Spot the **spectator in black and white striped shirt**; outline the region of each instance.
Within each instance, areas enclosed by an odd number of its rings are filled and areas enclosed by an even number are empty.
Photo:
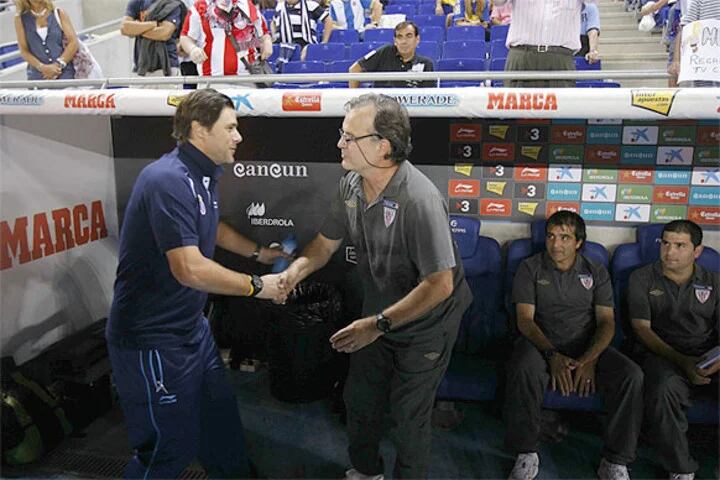
[[[278,2],[275,11],[275,16],[271,25],[273,36],[278,35],[281,51],[278,61],[281,64],[288,61],[297,45],[302,48],[301,59],[305,59],[307,45],[317,43],[317,24],[321,22],[324,24],[322,43],[327,43],[333,28],[332,21],[326,8],[314,0],[287,0]]]

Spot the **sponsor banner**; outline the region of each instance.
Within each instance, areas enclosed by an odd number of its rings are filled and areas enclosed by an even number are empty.
[[[99,110],[114,110],[117,108],[116,101],[116,93],[81,93],[69,93],[65,95],[64,102],[64,109]]]
[[[548,163],[548,145],[531,145],[519,144],[517,149],[517,161],[520,163]]]
[[[627,165],[655,165],[657,157],[657,147],[651,146],[623,146],[621,149],[621,156],[620,163]]]
[[[655,183],[659,185],[686,185],[690,183],[691,177],[691,171],[688,169],[658,169],[655,173]]]
[[[622,125],[623,121],[622,119],[588,119],[587,121],[588,125]]]
[[[585,221],[614,221],[615,203],[582,203],[581,208],[579,213]]]
[[[479,212],[478,199],[456,198],[450,198],[448,204],[449,202],[449,207],[450,213],[459,214],[477,215]]]
[[[650,214],[651,206],[647,204],[631,204],[619,203],[616,205],[615,220],[621,222],[648,222],[650,219]]]
[[[668,118],[672,107],[678,90],[658,90],[654,91],[649,89],[631,90],[632,106],[660,114]]]
[[[30,92],[25,92],[15,93],[9,92],[7,93],[0,93],[0,106],[27,107],[38,107],[44,105],[44,95],[40,93]]]
[[[504,91],[496,91],[490,90],[487,92],[488,98],[486,109],[490,111],[494,110],[507,111],[522,111],[526,112],[530,111],[543,112],[554,111],[558,110],[557,94],[551,91],[547,91],[528,93],[511,89]]]
[[[717,146],[720,142],[720,126],[698,126],[697,131],[697,145],[712,146]]]
[[[609,145],[595,146],[589,145],[585,147],[585,164],[609,164],[613,165],[620,163],[621,150],[620,146]]]
[[[658,142],[659,127],[655,126],[639,125],[633,125],[629,126],[623,126],[622,143],[625,145],[656,145]]]
[[[463,164],[459,163],[454,165],[453,172],[456,174],[467,177],[471,177],[473,172],[474,166],[473,164]]]
[[[496,196],[499,197],[511,197],[512,192],[511,188],[508,188],[508,181],[485,181],[484,195],[490,197]]]
[[[545,181],[547,177],[547,167],[532,165],[517,165],[514,169],[514,179],[517,181]]]
[[[581,184],[579,183],[572,184],[564,183],[548,183],[547,188],[547,199],[557,201],[579,201],[581,198]]]
[[[720,165],[720,146],[713,146],[711,147],[695,147],[695,156],[694,163],[697,165]]]
[[[558,145],[554,144],[550,146],[550,150],[549,163],[583,163],[584,155],[584,149],[582,145]]]
[[[696,223],[704,225],[720,225],[720,207],[714,206],[690,206],[688,209],[688,218]]]
[[[293,178],[301,179],[302,178],[308,178],[308,167],[302,164],[278,163],[271,163],[259,162],[255,163],[245,162],[236,162],[233,166],[233,173],[237,178],[256,177],[260,177],[270,179]]]
[[[576,213],[580,213],[580,204],[577,202],[558,202],[548,201],[546,205],[546,217],[550,216],[558,211],[564,210],[571,211]]]
[[[480,142],[482,138],[482,124],[460,123],[450,124],[450,142]]]
[[[693,147],[676,147],[664,146],[662,147],[658,147],[657,158],[657,165],[691,165],[693,157]]]
[[[653,199],[653,187],[649,185],[624,185],[620,184],[618,191],[618,196],[617,201],[621,202],[644,203],[651,203]]]
[[[512,200],[506,199],[493,199],[485,198],[481,200],[480,215],[489,216],[509,217],[512,213]]]
[[[417,108],[424,109],[431,109],[433,108],[444,109],[458,106],[461,102],[460,96],[454,93],[442,93],[438,91],[430,91],[433,93],[420,93],[420,89],[415,93],[396,93],[391,90],[386,90],[384,94],[395,98],[400,104],[409,109],[413,109]]]
[[[499,164],[494,166],[482,166],[482,178],[503,179],[509,179],[513,178],[513,174],[514,168],[506,165]]]
[[[696,126],[661,126],[659,133],[659,143],[665,145],[694,145],[696,141]]]
[[[482,160],[485,162],[510,162],[514,161],[515,155],[515,144],[509,143],[484,143],[482,150]]]
[[[687,206],[673,205],[653,205],[651,209],[651,222],[656,223],[666,223],[674,220],[687,219],[688,208]]]
[[[693,205],[706,205],[715,206],[720,205],[720,187],[691,187],[690,198],[689,203]]]
[[[269,215],[264,202],[251,202],[246,208],[246,214],[251,226],[277,227],[286,228],[295,228],[295,224],[292,218],[281,217]]]
[[[556,165],[550,164],[548,172],[548,181],[555,182],[581,182],[583,170],[582,165]]]
[[[450,143],[450,157],[453,159],[470,160],[479,159],[481,158],[482,148],[480,143],[460,144],[454,143]]]
[[[480,180],[463,179],[461,180],[452,179],[448,181],[448,197],[479,197],[480,193]]]
[[[514,198],[539,199],[545,198],[545,183],[515,183],[514,188]]]
[[[582,198],[583,202],[614,202],[616,198],[617,185],[613,184],[583,184],[582,193]]]
[[[518,127],[517,141],[527,143],[548,143],[548,126],[527,125]]]
[[[623,138],[623,131],[621,126],[588,126],[586,133],[586,143],[589,144],[609,145],[620,144]]]
[[[486,127],[486,139],[491,142],[495,141],[508,142],[515,141],[515,125],[504,123],[489,123]]]
[[[618,169],[594,168],[585,168],[583,171],[583,181],[593,183],[617,183],[618,179]]]
[[[530,216],[528,217],[542,216],[545,212],[544,202],[528,201],[521,201],[515,200],[515,213]]]
[[[720,167],[697,167],[693,169],[691,181],[691,185],[708,186],[720,186]]]
[[[685,186],[655,186],[653,190],[653,203],[661,203],[684,204],[688,203],[689,187]]]
[[[584,144],[586,133],[584,125],[553,125],[551,131],[551,142],[557,144]]]
[[[648,184],[652,184],[654,180],[654,170],[648,169],[619,169],[619,182],[622,183]]]

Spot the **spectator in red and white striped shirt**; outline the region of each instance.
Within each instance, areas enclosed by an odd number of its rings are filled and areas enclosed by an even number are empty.
[[[256,6],[250,0],[197,0],[189,11],[181,31],[181,46],[189,55],[192,61],[198,65],[198,74],[202,76],[242,75],[247,73],[247,66],[253,64],[257,58],[266,59],[272,54],[272,43],[265,20]]]

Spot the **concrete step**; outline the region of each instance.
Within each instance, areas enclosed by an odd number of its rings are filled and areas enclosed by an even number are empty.
[[[649,44],[661,47],[660,39],[657,37],[641,35],[636,37],[632,36],[621,36],[617,35],[607,36],[602,35],[600,39],[601,44],[618,44],[626,46],[626,48],[630,49],[639,44]]]
[[[613,10],[615,9],[606,11],[600,10],[601,14],[601,21],[613,21],[617,19],[635,19],[634,14],[630,12],[627,12],[621,9],[619,10]]]
[[[636,60],[619,60],[611,58],[602,58],[602,68],[605,70],[625,70],[636,71],[659,70],[667,70],[667,57],[663,60],[646,60],[642,61]]]
[[[599,50],[604,57],[613,56],[617,58],[618,55],[624,55],[631,49],[633,53],[642,54],[650,54],[663,53],[667,56],[663,47],[658,43],[654,41],[650,43],[637,42],[629,46],[625,43],[613,43],[601,37],[599,44]]]
[[[605,23],[601,21],[601,30],[604,34],[607,32],[621,32],[624,34],[629,34],[633,33],[637,35],[638,34],[649,35],[645,32],[640,32],[637,27],[637,23],[629,24]]]
[[[641,80],[635,79],[629,79],[627,80],[618,80],[622,87],[627,88],[667,88],[667,79],[645,79]]]
[[[606,59],[614,61],[626,61],[630,62],[635,61],[641,62],[650,61],[667,61],[668,53],[660,51],[644,53],[639,53],[634,51],[632,52],[618,53],[611,55],[605,55]]]
[[[601,25],[601,29],[604,29],[606,25],[612,25],[635,26],[637,29],[638,20],[633,17],[633,16],[625,14],[621,16],[609,18],[605,18],[601,13],[600,19]]]

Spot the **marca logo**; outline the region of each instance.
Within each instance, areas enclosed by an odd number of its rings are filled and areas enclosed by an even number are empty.
[[[631,165],[653,165],[656,163],[657,153],[657,148],[652,146],[623,146],[621,149],[621,163]]]
[[[511,127],[508,125],[488,125],[488,135],[503,140],[508,140],[508,135]]]
[[[576,202],[555,202],[549,201],[546,205],[546,216],[549,217],[550,216],[558,211],[571,211],[575,213],[579,213],[580,209],[580,204]]]
[[[322,96],[321,93],[300,93],[288,92],[282,94],[282,111],[312,111],[316,112],[321,111],[321,100]]]
[[[480,194],[480,180],[449,180],[448,187],[448,195],[451,197],[478,197]]]
[[[519,155],[518,161],[535,161],[543,163],[547,161],[547,147],[539,145],[521,145]]]
[[[660,128],[660,142],[664,144],[679,145],[694,145],[696,137],[696,128],[689,126],[669,126]]]
[[[544,181],[547,176],[547,167],[526,166],[520,165],[515,167],[514,172],[514,176],[515,180],[522,181]]]
[[[586,142],[589,144],[599,144],[603,145],[612,144],[617,144],[621,143],[622,137],[622,127],[614,126],[589,126],[587,129],[587,135]]]
[[[695,152],[695,164],[706,165],[711,165],[711,166],[720,164],[720,147],[716,146],[714,147],[696,147]]]
[[[4,94],[0,94],[0,105],[9,106],[39,106],[44,104],[44,98],[42,95],[33,93],[6,93]]]
[[[472,174],[473,168],[473,164],[455,164],[454,167],[454,172],[462,175],[470,177]]]
[[[492,143],[485,143],[483,146],[483,161],[510,161],[514,160],[515,154],[515,145],[510,143],[504,143],[500,144]]]
[[[288,227],[295,227],[294,223],[292,219],[284,218],[264,218],[266,211],[265,204],[261,203],[251,202],[246,209],[246,213],[251,225],[256,226]]]
[[[642,169],[620,169],[619,182],[624,183],[647,184],[653,183],[653,179],[654,175],[652,170]]]
[[[547,200],[562,201],[576,201],[581,199],[581,184],[577,183],[572,184],[558,183],[549,183],[547,187],[548,188],[547,195]]]
[[[557,96],[553,93],[525,93],[503,92],[497,93],[489,92],[488,97],[487,110],[533,110],[537,111],[546,110],[558,110]]]
[[[482,137],[482,125],[478,124],[450,124],[450,133],[451,141],[468,141],[479,142]]]
[[[487,193],[491,193],[495,194],[499,196],[503,196],[505,189],[507,185],[507,182],[493,181],[487,181],[485,185],[485,190]]]
[[[658,147],[657,160],[657,165],[689,165],[692,163],[693,153],[693,147],[673,147],[665,146],[663,147]]]
[[[698,224],[715,225],[720,225],[720,207],[707,206],[695,207],[691,206],[688,210],[688,218]]]
[[[548,139],[548,126],[538,126],[532,125],[530,126],[523,126],[518,128],[518,141],[523,142],[547,143]]]
[[[582,165],[552,165],[551,163],[548,173],[548,180],[555,182],[578,182],[581,180],[582,172]]]
[[[706,205],[715,206],[720,205],[720,188],[716,187],[691,187],[690,198],[690,204],[697,205]]]
[[[653,201],[656,203],[667,203],[684,204],[688,203],[689,187],[673,186],[655,186],[653,193]]]
[[[287,177],[288,178],[308,178],[308,167],[304,165],[289,165],[273,163],[269,165],[265,164],[254,164],[236,163],[233,167],[233,172],[235,176],[239,178],[248,177],[266,177],[276,179]]]
[[[540,202],[516,202],[516,210],[520,213],[525,214],[529,216],[535,216],[537,210],[540,205]]]
[[[620,185],[618,196],[618,201],[624,202],[645,203],[650,203],[653,198],[653,188],[648,185]]]
[[[623,128],[622,143],[628,145],[656,145],[658,140],[659,127],[655,126],[625,126]]]
[[[710,186],[716,186],[720,185],[720,168],[709,168],[697,167],[693,169],[691,184],[693,185]]]
[[[632,98],[631,105],[642,109],[651,111],[666,116],[668,116],[672,107],[677,90],[672,90],[662,91],[658,90],[654,91],[636,90],[632,90],[631,93]]]
[[[116,108],[115,98],[115,94],[69,94],[65,96],[64,103],[64,108],[107,109],[112,109]]]
[[[717,146],[720,142],[720,127],[712,126],[699,126],[697,130],[697,145]]]
[[[450,213],[455,213],[471,215],[477,215],[479,212],[478,199],[449,198],[449,205]]]
[[[616,205],[615,220],[621,222],[648,222],[650,218],[650,205],[644,204],[623,204],[621,203]]]
[[[402,105],[406,107],[415,107],[419,108],[426,107],[453,107],[459,105],[460,101],[460,96],[453,94],[392,94],[386,93],[386,95],[393,97]]]
[[[585,150],[585,162],[591,164],[617,164],[620,162],[621,150],[619,146],[604,145],[602,146],[587,146]]]
[[[583,179],[585,182],[602,183],[616,183],[617,181],[618,173],[617,169],[586,168],[583,172]]]
[[[580,144],[585,142],[585,126],[561,125],[556,125],[552,127],[551,134],[552,142],[560,144]]]
[[[504,199],[481,199],[480,214],[490,216],[510,216],[512,212],[512,201]]]
[[[587,221],[614,221],[615,204],[609,203],[582,203],[579,214]]]
[[[687,218],[687,206],[666,205],[664,206],[653,206],[651,212],[651,221],[654,223],[663,223]]]
[[[0,221],[0,270],[10,269],[16,264],[22,264],[32,261],[107,237],[107,230],[102,202],[98,200],[89,204],[79,204],[72,207],[55,209],[48,213],[42,212],[32,215],[32,224],[27,216],[15,218],[11,228],[10,221]]]
[[[582,200],[586,202],[615,202],[617,185],[611,184],[583,184],[582,195]]]
[[[584,159],[584,149],[582,145],[550,145],[550,163],[582,163]]]

